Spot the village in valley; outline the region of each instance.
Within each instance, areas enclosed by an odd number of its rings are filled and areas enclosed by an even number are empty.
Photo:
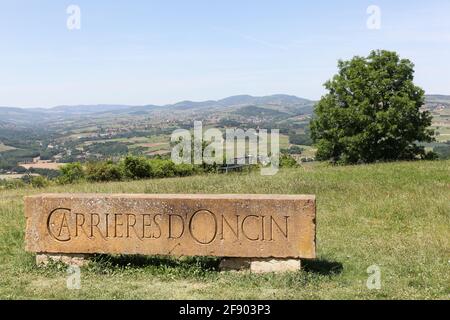
[[[60,107],[52,109],[23,109],[3,108],[3,116],[0,122],[0,179],[19,179],[39,175],[50,177],[56,176],[59,169],[63,164],[78,162],[83,163],[102,160],[117,160],[129,154],[151,157],[169,157],[171,152],[171,133],[179,128],[192,129],[194,120],[201,120],[206,127],[222,129],[237,127],[241,128],[268,129],[281,127],[280,146],[283,152],[292,156],[301,164],[315,161],[315,151],[309,132],[309,123],[313,116],[312,111],[315,102],[290,96],[279,96],[260,98],[245,96],[228,98],[231,102],[184,102],[164,107],[94,106],[86,112],[86,107]],[[423,109],[432,112],[436,142],[424,144],[428,150],[434,150],[444,159],[450,158],[450,96],[427,96],[427,103]]]
[[[92,161],[111,160],[115,161],[129,154],[150,157],[170,157],[171,149],[171,134],[177,129],[192,129],[195,121],[201,121],[206,128],[216,128],[222,130],[229,128],[262,129],[283,128],[280,134],[280,147],[284,153],[290,153],[299,163],[314,161],[315,152],[309,133],[309,123],[314,102],[290,96],[280,95],[260,98],[247,96],[233,97],[217,102],[184,102],[165,107],[93,106],[88,112],[84,112],[85,107],[67,107],[42,110],[24,109],[4,109],[4,119],[0,124],[0,179],[14,179],[35,175],[53,176],[63,164],[77,162],[84,163]],[[34,121],[36,112],[39,113],[38,121]]]

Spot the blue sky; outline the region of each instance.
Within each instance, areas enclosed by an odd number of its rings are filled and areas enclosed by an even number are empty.
[[[218,99],[237,94],[268,95],[278,93],[290,94],[317,100],[324,92],[322,84],[335,73],[338,59],[367,54],[373,49],[395,50],[416,64],[416,82],[429,93],[450,94],[450,0],[409,1],[351,0],[337,1],[325,0],[305,1],[229,0],[225,1],[209,0],[174,1],[124,0],[0,0],[0,106],[41,107],[81,104],[130,104],[135,105],[172,103],[182,100],[199,100]],[[68,15],[65,10],[73,3],[81,8],[81,30],[69,31],[66,26]],[[366,11],[371,4],[381,7],[381,30],[368,30],[366,22],[369,17]]]

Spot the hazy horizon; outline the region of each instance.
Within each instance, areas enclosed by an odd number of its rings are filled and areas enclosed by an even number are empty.
[[[226,98],[237,96],[251,96],[256,98],[261,97],[280,95],[294,96],[298,98],[309,100],[314,102],[320,99],[311,99],[307,97],[303,96],[294,95],[279,93],[275,93],[262,96],[259,96],[247,94],[242,94],[222,97],[217,99],[191,100],[185,100],[174,101],[173,103],[161,104],[150,103],[140,104],[132,104],[106,103],[84,104],[68,104],[64,105],[44,106],[12,106],[0,105],[0,108],[5,107],[27,109],[51,109],[61,107],[77,107],[88,106],[92,107],[101,106],[114,106],[133,107],[156,106],[160,107],[169,106],[182,102],[192,102],[197,103],[209,101],[219,101]],[[426,96],[446,96],[450,97],[450,94],[432,93],[426,93]]]
[[[280,93],[274,93],[261,96],[254,95],[243,93],[244,94],[232,95],[224,96],[217,99],[212,99],[192,100],[184,99],[175,101],[170,103],[162,104],[150,103],[152,102],[141,104],[103,103],[81,104],[69,104],[49,106],[12,106],[0,105],[0,107],[7,107],[29,109],[50,109],[60,107],[65,107],[88,106],[122,106],[126,107],[133,106],[139,107],[146,106],[160,106],[158,107],[168,106],[183,102],[192,102],[197,103],[209,101],[219,101],[227,98],[239,96],[251,96],[255,98],[274,96],[280,95],[287,96],[294,96],[298,98],[313,101],[317,101],[320,99],[311,99],[307,97],[288,94]]]

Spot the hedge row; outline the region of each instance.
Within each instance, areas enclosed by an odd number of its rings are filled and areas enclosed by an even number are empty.
[[[56,184],[65,185],[83,181],[94,182],[109,182],[129,180],[135,180],[157,178],[184,177],[204,173],[218,173],[221,165],[210,165],[204,164],[200,165],[180,164],[176,164],[169,159],[154,158],[150,159],[143,157],[130,155],[118,162],[109,161],[91,162],[86,164],[76,163],[70,163],[65,165],[60,168],[60,172],[51,180],[43,176],[26,176],[20,180],[0,180],[0,189],[15,189],[30,185],[36,188],[41,188],[46,187],[51,184]],[[280,167],[298,167],[296,162],[290,155],[282,155],[280,162]],[[245,170],[251,170],[257,166],[250,166]]]
[[[61,176],[57,179],[60,184],[64,184],[73,183],[78,181],[85,180],[92,182],[104,182],[113,181],[134,180],[156,178],[183,177],[193,175],[203,171],[201,167],[197,167],[192,165],[184,164],[177,165],[169,159],[149,159],[144,157],[132,156],[128,156],[117,163],[110,161],[96,162],[88,163],[84,166],[79,163],[72,163],[61,167]]]

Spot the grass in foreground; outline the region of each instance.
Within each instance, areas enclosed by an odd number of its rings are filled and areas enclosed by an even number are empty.
[[[309,166],[300,169],[284,170],[274,177],[261,177],[259,173],[201,176],[186,178],[100,184],[84,184],[69,186],[57,186],[41,190],[26,189],[0,192],[0,299],[242,299],[449,299],[450,293],[450,161],[435,162],[398,163],[348,167]],[[316,194],[318,201],[318,261],[305,261],[302,272],[280,275],[258,275],[217,272],[218,260],[209,258],[184,258],[179,260],[161,257],[123,257],[97,256],[91,266],[82,270],[82,289],[74,291],[66,288],[66,269],[57,265],[43,269],[35,268],[33,255],[24,252],[24,235],[23,196],[46,192],[151,193],[219,193]],[[367,267],[377,265],[381,268],[382,289],[373,291],[366,289]]]

